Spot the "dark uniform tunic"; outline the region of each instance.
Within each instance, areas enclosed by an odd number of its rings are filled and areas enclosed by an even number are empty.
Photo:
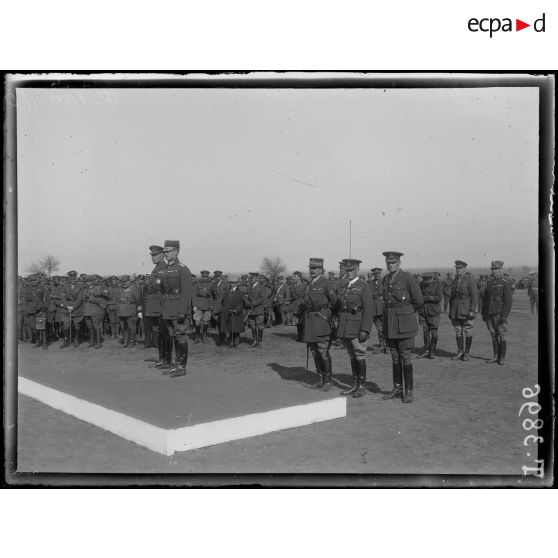
[[[397,364],[401,358],[406,365],[411,363],[410,357],[414,344],[414,339],[418,332],[416,313],[422,306],[424,302],[418,283],[411,275],[401,270],[399,270],[392,275],[388,274],[383,279],[384,312],[383,323],[386,342],[390,349],[393,363]]]
[[[221,327],[220,332],[228,334],[238,334],[244,332],[244,308],[245,296],[241,289],[237,285],[224,293],[221,317]]]
[[[332,312],[331,308],[337,303],[337,295],[332,287],[331,282],[322,275],[320,275],[308,285],[305,295],[304,302],[305,311],[304,330],[304,341],[307,343],[321,343],[325,342],[330,343],[332,330]]]
[[[506,321],[511,311],[513,299],[511,286],[510,282],[501,277],[490,277],[484,294],[483,307],[483,319],[486,323],[489,331],[492,335],[497,334],[500,338],[504,337],[507,330]]]
[[[162,282],[164,270],[168,267],[166,261],[162,260],[156,264],[147,281],[144,291],[144,307],[145,347],[148,348],[154,346],[159,349],[160,359],[163,360],[163,348],[159,337],[163,331],[167,331],[160,327],[163,323],[161,317],[162,293]]]
[[[474,326],[474,317],[478,302],[478,293],[475,280],[471,277],[464,275],[456,276],[452,284],[452,291],[450,297],[450,305],[449,316],[458,336],[464,331],[466,336],[472,336],[472,329]]]
[[[441,283],[437,281],[423,281],[420,286],[424,302],[424,304],[419,311],[419,320],[421,327],[431,329],[439,329],[441,307],[441,303],[443,299],[443,292]]]

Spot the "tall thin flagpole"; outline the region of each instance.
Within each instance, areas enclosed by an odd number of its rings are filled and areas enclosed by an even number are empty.
[[[349,236],[350,243],[349,248],[349,256],[351,259],[352,255],[352,222],[350,219]]]

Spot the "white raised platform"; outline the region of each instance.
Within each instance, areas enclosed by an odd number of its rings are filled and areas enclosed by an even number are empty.
[[[164,455],[171,455],[178,451],[185,451],[311,424],[346,416],[346,398],[340,397],[292,406],[173,429],[165,429],[96,404],[48,387],[20,376],[18,380],[18,391],[49,406]]]

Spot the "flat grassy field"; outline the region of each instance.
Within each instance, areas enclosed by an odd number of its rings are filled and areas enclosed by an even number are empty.
[[[454,333],[446,314],[442,316],[437,360],[415,359],[415,401],[407,406],[396,400],[384,401],[381,396],[391,389],[391,360],[388,355],[372,353],[372,345],[378,341],[374,332],[369,343],[367,393],[362,399],[349,398],[347,417],[164,457],[22,395],[18,398],[17,472],[95,473],[233,473],[396,474],[521,475],[523,465],[533,466],[536,455],[526,456],[525,433],[518,412],[525,400],[521,389],[537,384],[537,317],[529,313],[529,302],[525,291],[517,291],[509,322],[508,355],[506,366],[484,363],[492,354],[490,336],[483,322],[477,318],[470,362],[450,361],[455,351]],[[295,341],[295,327],[266,328],[262,350],[250,348],[248,339],[236,350],[218,346],[213,342],[203,345],[190,343],[189,369],[193,376],[211,368],[226,377],[235,376],[241,384],[263,390],[284,382],[303,390],[318,377],[305,371],[306,346]],[[171,381],[182,387],[189,382],[189,375],[174,380],[147,366],[156,353],[142,348],[125,349],[113,341],[107,341],[101,350],[88,349],[85,344],[74,350],[58,350],[56,343],[45,352],[26,343],[19,344],[19,373],[37,380],[37,366],[43,371],[78,368],[98,377],[100,391],[108,369],[113,378],[134,376],[145,389],[166,391]],[[350,384],[349,362],[345,349],[331,348],[336,392]],[[243,390],[231,392],[230,397],[242,398]],[[416,339],[418,349],[423,344],[421,333]],[[164,398],[155,404],[166,406]]]

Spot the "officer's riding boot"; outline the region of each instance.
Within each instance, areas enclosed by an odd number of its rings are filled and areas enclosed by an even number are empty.
[[[463,339],[462,335],[456,335],[456,339],[457,347],[458,350],[456,355],[452,357],[451,356],[451,360],[459,360],[462,358],[463,354]]]
[[[322,391],[326,391],[326,392],[331,390],[333,386],[332,379],[332,365],[331,358],[329,352],[326,352],[323,358],[322,379]]]
[[[402,394],[402,378],[401,365],[398,361],[398,363],[392,363],[392,367],[393,387],[391,392],[383,396],[383,399],[386,400],[392,399],[401,398]]]
[[[188,348],[186,344],[180,344],[175,337],[175,350],[177,355],[176,360],[177,360],[176,365],[170,372],[169,377],[177,377],[182,376],[186,374],[187,352]]]
[[[357,391],[358,387],[358,379],[357,362],[355,358],[355,360],[351,359],[352,382],[352,386],[350,389],[342,391],[340,395],[346,396],[351,395]]]
[[[356,361],[357,367],[357,389],[352,395],[352,397],[356,398],[365,396],[366,365],[366,362],[367,361],[363,360]]]
[[[472,340],[473,340],[472,336],[467,336],[465,342],[465,351],[462,357],[463,362],[464,361],[469,361],[470,359],[470,349],[472,344]]]
[[[324,376],[325,364],[322,359],[321,355],[317,352],[313,352],[313,357],[315,365],[316,372],[320,377],[320,382],[313,386],[314,389],[321,389],[324,384]]]
[[[101,348],[102,344],[102,332],[101,328],[95,328],[96,336],[95,350]]]
[[[132,348],[136,346],[136,333],[134,329],[131,329],[129,335],[129,347]]]
[[[411,403],[413,400],[413,364],[403,364],[404,383],[405,381],[404,394],[401,401],[404,403]]]
[[[151,365],[150,364],[150,368],[157,368],[161,367],[164,363],[165,361],[164,354],[164,349],[163,336],[161,335],[157,335],[156,340],[157,338],[158,359],[158,361],[157,361]]]
[[[163,340],[162,344],[163,352],[163,363],[157,368],[163,370],[163,374],[167,374],[171,367],[172,353],[172,338],[167,335]]]
[[[497,361],[499,365],[504,365],[505,363],[506,352],[507,346],[507,341],[504,339],[500,338],[499,348],[498,361]]]
[[[423,334],[424,348],[423,353],[417,356],[417,358],[425,358],[429,356],[430,338],[430,333],[429,329],[425,328],[423,330]]]
[[[93,347],[95,343],[94,340],[94,335],[93,330],[92,328],[88,328],[88,339],[89,343],[88,344],[88,348]]]
[[[254,348],[258,346],[258,333],[256,328],[253,328],[251,329],[252,333],[253,341],[251,345],[251,348]]]
[[[123,338],[122,336],[123,347],[125,348],[129,347],[130,343],[130,332],[129,330],[125,330],[124,332],[123,330]]]
[[[59,349],[67,348],[69,345],[69,339],[68,334],[69,336],[69,331],[67,328],[63,328],[63,341],[59,347]]]
[[[434,359],[436,358],[435,351],[437,344],[438,338],[436,334],[436,336],[432,335],[431,338],[428,356],[429,359]]]
[[[262,343],[264,331],[263,329],[259,329],[258,332],[258,348],[261,349],[262,347]]]
[[[303,338],[303,330],[302,325],[298,323],[296,327],[297,327],[297,342],[302,342]]]
[[[195,326],[195,330],[194,343],[196,344],[200,343],[200,326],[196,325]]]
[[[499,345],[499,339],[496,335],[492,335],[493,356],[492,359],[486,360],[485,363],[497,363],[499,359],[499,350],[500,352]]]

